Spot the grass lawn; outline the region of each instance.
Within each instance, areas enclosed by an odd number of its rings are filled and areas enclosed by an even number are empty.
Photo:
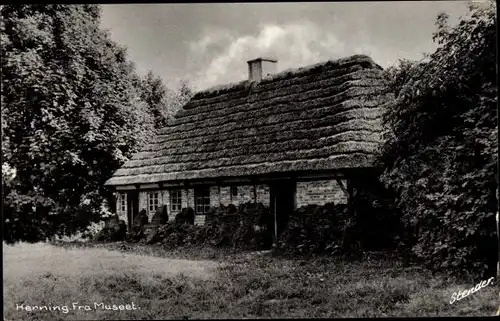
[[[3,245],[4,257],[4,320],[159,319],[205,318],[332,317],[378,317],[391,316],[404,317],[427,316],[493,316],[498,306],[498,284],[496,280],[488,286],[453,304],[449,303],[453,292],[469,289],[481,281],[467,283],[436,275],[416,267],[403,267],[399,264],[378,259],[359,262],[344,262],[328,258],[310,260],[290,259],[263,254],[238,253],[228,250],[204,249],[187,249],[165,250],[158,246],[121,245],[116,243],[104,246],[61,247],[44,244]],[[17,303],[32,306],[67,306],[68,310],[42,311],[15,310]],[[104,310],[102,305],[122,305],[123,310]],[[73,310],[73,302],[77,302]]]

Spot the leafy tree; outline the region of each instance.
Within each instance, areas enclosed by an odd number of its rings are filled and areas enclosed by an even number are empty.
[[[160,128],[166,125],[166,118],[164,115],[164,111],[167,107],[166,100],[168,88],[164,85],[160,77],[154,75],[152,71],[149,71],[143,79],[141,79],[141,96],[144,101],[148,104],[151,111],[154,117],[155,121],[155,127]]]
[[[101,203],[106,194],[103,184],[122,163],[145,142],[153,129],[153,120],[135,85],[136,77],[133,65],[126,60],[125,50],[110,40],[109,35],[100,28],[100,7],[96,5],[7,5],[2,8],[1,37],[2,73],[2,138],[3,156],[2,163],[14,168],[16,175],[10,183],[3,182],[4,192],[4,237],[12,241],[23,239],[35,240],[55,233],[72,232],[87,225],[90,221],[99,219]],[[26,229],[26,225],[38,227],[36,231]]]
[[[182,107],[193,95],[194,94],[189,85],[187,81],[183,80],[180,82],[180,86],[178,90],[178,105]]]
[[[154,75],[153,71],[149,71],[144,78],[140,80],[141,95],[142,99],[147,103],[151,112],[154,116],[155,122],[155,127],[159,129],[165,126],[168,120],[172,118],[192,96],[192,92],[189,86],[185,81],[181,81],[179,88],[177,90],[173,90],[164,85],[160,77]]]
[[[453,28],[449,26],[446,14],[440,14],[436,20],[437,30],[433,37],[438,46],[437,50],[421,62],[402,61],[398,67],[388,70],[389,90],[395,94],[395,104],[385,112],[384,122],[387,128],[383,157],[386,169],[381,179],[398,194],[397,202],[403,213],[403,220],[414,232],[413,253],[436,269],[452,269],[459,272],[490,273],[494,266],[498,255],[495,226],[498,149],[497,104],[496,20],[495,5],[491,3],[487,6],[471,6],[468,14]]]
[[[170,91],[167,96],[166,103],[167,108],[164,110],[164,114],[167,119],[171,119],[189,100],[193,96],[193,92],[186,81],[181,81],[178,89],[174,91]]]

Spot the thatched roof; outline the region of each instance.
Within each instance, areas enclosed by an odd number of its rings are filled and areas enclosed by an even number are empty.
[[[381,94],[383,85],[380,67],[367,56],[357,55],[284,72],[269,76],[258,82],[245,81],[235,84],[217,87],[197,93],[164,129],[160,130],[150,143],[123,165],[106,184],[119,185],[238,176],[247,176],[281,172],[325,170],[372,166],[379,146],[381,107],[387,101]]]

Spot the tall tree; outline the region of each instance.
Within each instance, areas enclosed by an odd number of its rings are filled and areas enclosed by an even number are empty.
[[[166,122],[166,118],[163,111],[167,108],[166,98],[169,90],[163,83],[161,78],[154,75],[152,71],[149,71],[143,79],[141,79],[141,96],[144,101],[148,104],[150,110],[154,117],[155,121],[155,127],[158,128],[165,126]]]
[[[391,82],[390,90],[395,93],[396,103],[386,111],[385,120],[388,129],[384,151],[384,161],[387,168],[383,176],[384,182],[399,194],[398,203],[404,214],[404,220],[415,232],[414,253],[435,269],[450,269],[466,273],[472,271],[479,273],[493,270],[498,253],[495,234],[496,192],[496,179],[498,156],[496,30],[496,10],[494,2],[487,5],[471,5],[469,14],[454,27],[449,26],[446,13],[439,15],[436,22],[437,30],[433,36],[439,47],[422,62],[403,61],[400,66],[388,71]]]
[[[166,125],[168,120],[173,118],[174,116],[193,95],[192,91],[186,81],[181,81],[178,89],[172,90],[165,85],[160,77],[155,75],[151,70],[140,80],[141,97],[148,105],[150,111],[154,117],[156,129],[160,129]]]
[[[193,93],[189,85],[186,81],[182,80],[177,90],[169,92],[169,94],[167,97],[167,107],[164,112],[164,115],[168,118],[172,118],[189,100],[193,95]]]
[[[100,28],[100,7],[96,5],[7,5],[1,10],[2,100],[2,146],[4,150],[2,163],[6,163],[17,172],[4,199],[4,233],[13,240],[26,238],[27,226],[37,226],[38,235],[31,231],[31,238],[42,237],[44,233],[66,230],[72,231],[99,217],[99,209],[105,193],[103,184],[122,163],[145,142],[153,129],[153,119],[134,85],[137,78],[132,64],[126,60],[125,50],[110,40],[109,35]],[[48,226],[42,232],[39,226]]]

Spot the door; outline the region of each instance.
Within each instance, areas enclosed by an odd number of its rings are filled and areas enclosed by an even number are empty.
[[[132,228],[135,217],[138,215],[139,211],[139,204],[138,195],[139,195],[137,191],[129,191],[127,194],[127,212],[128,226],[130,231]]]
[[[270,199],[271,211],[274,217],[274,240],[276,241],[279,236],[284,230],[287,226],[289,214],[291,214],[295,209],[295,204],[296,182],[293,180],[280,180],[270,184]]]

